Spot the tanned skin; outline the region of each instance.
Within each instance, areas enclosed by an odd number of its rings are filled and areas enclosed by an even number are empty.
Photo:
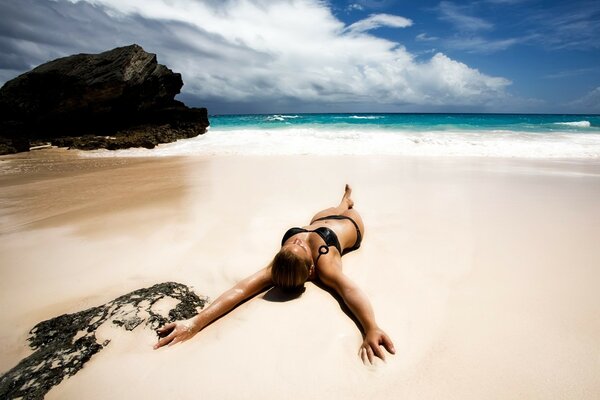
[[[324,243],[322,238],[314,232],[303,232],[289,238],[282,246],[310,262],[308,281],[318,281],[338,294],[362,326],[363,340],[359,350],[359,355],[364,363],[373,363],[375,356],[385,360],[385,350],[391,354],[395,354],[394,346],[390,338],[377,324],[371,303],[363,291],[348,277],[342,271],[342,256],[334,246],[330,247],[328,253],[322,255],[316,263],[320,248]],[[271,275],[271,264],[239,282],[220,296],[197,315],[191,319],[169,323],[160,328],[157,332],[161,338],[153,348],[157,349],[166,345],[171,346],[189,339],[216,320],[228,313],[240,304],[273,286]],[[303,228],[310,230],[325,226],[334,231],[338,237],[342,250],[353,246],[356,240],[357,234],[355,226],[348,220],[334,220],[314,221],[319,218],[331,215],[341,215],[351,217],[358,225],[362,236],[364,237],[364,224],[359,214],[354,208],[354,203],[351,197],[351,188],[346,184],[343,196],[338,206],[320,211],[313,217],[310,224]]]

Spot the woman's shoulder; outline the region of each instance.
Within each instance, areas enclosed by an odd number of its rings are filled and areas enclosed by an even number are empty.
[[[332,251],[327,255],[323,256],[319,262],[316,268],[316,278],[325,284],[331,286],[340,279],[341,276],[343,276],[341,255],[336,251]]]

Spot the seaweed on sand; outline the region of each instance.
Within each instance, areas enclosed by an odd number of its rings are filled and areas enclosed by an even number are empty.
[[[110,339],[98,344],[95,332],[106,321],[130,331],[143,323],[151,329],[155,329],[167,322],[190,318],[198,313],[197,309],[204,307],[208,299],[196,295],[185,285],[172,282],[165,282],[146,288],[139,289],[115,299],[105,304],[75,313],[62,315],[39,323],[30,331],[29,346],[36,351],[22,360],[13,368],[0,377],[0,399],[42,399],[49,390],[67,377],[75,375],[91,357],[110,344]],[[164,298],[171,298],[179,301],[175,307],[169,311],[167,318],[152,310],[152,305]]]

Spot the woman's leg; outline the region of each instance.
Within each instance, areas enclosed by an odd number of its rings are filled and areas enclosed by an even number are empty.
[[[311,225],[315,220],[329,216],[336,215],[346,216],[354,221],[358,227],[362,238],[364,238],[365,229],[362,218],[358,212],[353,207],[354,203],[351,197],[352,190],[347,184],[344,193],[339,205],[337,207],[333,207],[320,211],[311,219]],[[358,239],[358,233],[354,240],[353,244],[347,244],[348,247],[356,245],[355,244]]]
[[[321,211],[314,215],[311,220],[311,224],[317,219],[328,216],[333,215],[346,215],[345,212],[352,209],[354,203],[351,198],[351,194],[352,190],[349,185],[346,184],[344,194],[338,206],[336,207],[331,207]]]

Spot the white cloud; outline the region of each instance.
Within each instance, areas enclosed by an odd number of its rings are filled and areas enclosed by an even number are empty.
[[[531,37],[549,49],[565,49],[590,50],[596,50],[600,48],[600,7],[600,3],[596,1],[594,2],[585,3],[585,7],[574,7],[570,2],[559,2],[556,6],[544,8],[527,18],[535,24],[535,34]]]
[[[361,4],[355,3],[351,3],[353,4],[349,4],[346,10],[348,11],[352,11],[356,10],[360,11],[364,10],[364,8]]]
[[[600,113],[600,86],[599,86],[589,92],[581,98],[574,101],[568,104],[573,108],[575,112],[582,113]]]
[[[73,3],[89,3],[113,17],[114,27],[103,26],[103,41],[137,41],[149,51],[158,53],[159,62],[182,74],[184,81],[183,94],[201,99],[210,99],[224,103],[251,104],[279,104],[284,101],[295,104],[368,104],[373,111],[391,105],[444,106],[482,106],[494,104],[505,96],[505,88],[511,83],[507,79],[489,76],[441,53],[421,61],[400,44],[374,36],[367,31],[375,26],[408,26],[409,20],[393,16],[379,17],[352,30],[334,16],[325,2],[317,0],[218,0],[195,2],[180,0],[69,0]],[[128,26],[135,26],[136,32],[127,32]],[[155,32],[158,25],[162,31]]]
[[[514,38],[491,40],[476,36],[474,37],[455,37],[444,40],[445,46],[452,49],[465,51],[475,53],[487,54],[499,51],[504,50],[527,39],[522,38]]]
[[[358,0],[357,3],[368,9],[384,9],[388,8],[394,4],[397,0]]]
[[[364,32],[381,27],[403,28],[411,26],[414,23],[409,19],[399,16],[387,14],[373,14],[366,18],[350,25],[347,30],[354,33]]]
[[[556,79],[571,78],[571,77],[583,75],[599,71],[600,67],[591,67],[587,68],[582,68],[569,70],[565,70],[550,74],[543,75],[543,78],[548,79]]]
[[[508,80],[498,77],[490,77],[462,63],[453,60],[441,53],[436,53],[429,62],[419,66],[412,79],[428,97],[428,102],[436,105],[449,104],[460,99],[471,99],[484,102],[492,100],[499,94],[506,85],[511,84]]]
[[[470,15],[467,14],[468,6],[460,6],[448,1],[441,1],[438,7],[438,10],[440,15],[440,19],[447,21],[454,25],[457,30],[464,31],[471,31],[488,30],[493,28],[493,24],[481,18]]]
[[[434,41],[439,39],[438,37],[432,36],[427,36],[427,34],[425,33],[420,33],[414,38],[418,41]]]

